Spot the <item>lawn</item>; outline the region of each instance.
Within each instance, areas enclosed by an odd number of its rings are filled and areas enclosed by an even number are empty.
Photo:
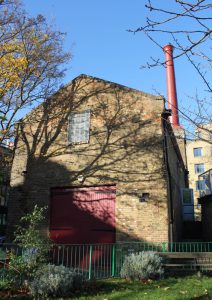
[[[71,300],[90,300],[126,300],[139,299],[146,300],[144,299],[153,300],[165,300],[202,299],[200,300],[212,299],[212,278],[206,277],[199,278],[195,276],[188,276],[190,277],[173,278],[169,278],[164,280],[156,281],[150,281],[146,283],[134,282],[129,282],[124,280],[118,279],[110,279],[102,281],[99,281],[94,284],[88,285],[79,296],[74,296]]]
[[[212,277],[206,277],[206,276],[199,278],[196,276],[187,276],[189,277],[169,278],[163,280],[153,281],[149,281],[145,283],[139,282],[131,282],[120,279],[110,279],[87,283],[85,287],[80,291],[76,292],[72,297],[65,298],[68,300],[182,300],[187,299],[193,300],[197,299],[206,300],[212,299]],[[5,295],[0,295],[0,299],[32,300],[33,298],[26,295],[16,295],[8,297]],[[62,298],[57,298],[61,300]]]

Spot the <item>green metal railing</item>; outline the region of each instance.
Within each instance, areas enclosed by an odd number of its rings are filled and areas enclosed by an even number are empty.
[[[121,242],[123,243],[109,244],[76,245],[59,245],[55,246],[50,256],[51,258],[51,262],[55,264],[61,264],[67,267],[71,267],[83,274],[87,280],[114,277],[118,277],[125,257],[132,253],[137,253],[143,251],[153,251],[158,253],[179,252],[201,253],[212,252],[212,242],[176,242],[172,243],[166,242],[158,243],[130,242]]]
[[[54,264],[61,264],[67,267],[74,268],[78,272],[82,273],[86,279],[100,278],[104,278],[113,277],[116,275],[116,262],[117,258],[116,245],[114,244],[94,244],[92,245],[60,245],[54,246],[49,255],[50,262]]]
[[[201,253],[212,252],[212,242],[175,242],[171,243],[167,242],[157,243],[133,242],[122,242],[114,244],[98,244],[76,245],[54,245],[49,252],[49,262],[58,265],[63,265],[69,268],[73,268],[76,272],[82,273],[87,280],[96,279],[100,279],[112,277],[118,277],[124,260],[126,256],[132,253],[137,253],[143,251],[152,251],[160,253],[173,252],[180,252]],[[0,267],[4,268],[8,267],[8,252],[12,250],[16,255],[22,255],[23,251],[16,245],[12,244],[0,244]]]

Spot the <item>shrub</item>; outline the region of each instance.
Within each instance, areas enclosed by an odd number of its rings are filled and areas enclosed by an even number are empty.
[[[78,289],[82,286],[83,278],[81,274],[78,274],[74,271],[61,265],[60,266],[50,265],[45,265],[38,270],[35,275],[34,280],[30,284],[30,288],[31,294],[35,297],[63,297],[67,295],[71,290]]]
[[[153,279],[160,278],[163,274],[163,270],[161,262],[161,259],[158,254],[154,252],[149,251],[147,252],[142,252],[135,254],[131,254],[125,258],[120,274],[122,278],[127,278],[132,280]]]
[[[0,291],[5,290],[9,290],[13,289],[13,288],[15,284],[13,280],[12,279],[4,278],[0,278]]]
[[[32,212],[25,215],[21,218],[20,223],[15,233],[15,238],[14,242],[24,251],[23,254],[24,254],[26,263],[28,263],[32,260],[34,263],[34,258],[40,262],[46,262],[46,256],[51,247],[52,243],[49,238],[42,235],[40,228],[40,223],[44,220],[45,216],[44,215],[47,207],[38,207],[36,204]]]
[[[14,271],[9,270],[4,268],[1,268],[0,271],[0,290],[13,290],[17,288],[20,282],[20,274]]]
[[[52,244],[49,238],[43,236],[40,230],[40,224],[43,220],[46,207],[38,207],[36,204],[32,212],[25,215],[21,218],[20,223],[15,233],[15,238],[14,242],[19,246],[22,251],[18,254],[12,251],[8,254],[9,256],[9,267],[11,270],[15,270],[21,274],[22,281],[26,280],[30,280],[33,278],[34,274],[38,268],[42,265],[47,263],[48,256],[48,252],[50,249]]]

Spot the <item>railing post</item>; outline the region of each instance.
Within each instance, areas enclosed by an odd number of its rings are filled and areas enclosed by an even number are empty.
[[[162,252],[166,252],[166,242],[162,242]]]
[[[92,265],[92,252],[93,248],[91,244],[90,246],[90,250],[89,261],[89,274],[88,279],[90,280],[91,279]]]
[[[112,247],[112,277],[116,276],[115,275],[115,260],[116,253],[115,249],[116,251],[115,244],[113,244]]]

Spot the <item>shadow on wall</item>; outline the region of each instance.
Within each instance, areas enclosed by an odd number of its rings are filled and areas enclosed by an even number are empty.
[[[36,203],[41,206],[49,205],[50,189],[55,187],[119,185],[117,197],[134,198],[138,199],[142,191],[151,190],[151,216],[155,222],[158,215],[158,210],[166,206],[163,196],[158,195],[158,190],[164,190],[163,138],[161,132],[161,122],[159,117],[164,107],[155,100],[155,107],[150,106],[152,99],[149,104],[148,96],[139,92],[113,84],[103,83],[93,78],[82,77],[74,80],[70,86],[64,88],[33,111],[17,124],[16,150],[12,169],[11,194],[9,203],[8,232],[11,236],[14,226],[22,215],[31,210]],[[89,108],[91,112],[90,143],[71,145],[67,140],[68,122],[70,113],[78,111],[82,112]],[[88,220],[96,226],[114,234],[114,230],[100,216],[96,216],[73,201],[72,207],[79,219]],[[120,233],[133,239],[138,239],[130,228],[122,229]],[[127,216],[126,213],[119,212],[115,219],[125,220],[129,217],[128,228],[131,216]],[[80,232],[76,227],[73,231],[77,242]],[[132,208],[133,201],[124,205],[129,208],[128,214]],[[45,224],[41,224],[42,229],[48,228],[48,216]],[[61,202],[65,203],[68,199],[61,197]],[[82,230],[87,224],[80,224]],[[79,183],[78,178],[83,178]],[[72,227],[72,222],[67,226]],[[102,214],[107,213],[103,209]]]

